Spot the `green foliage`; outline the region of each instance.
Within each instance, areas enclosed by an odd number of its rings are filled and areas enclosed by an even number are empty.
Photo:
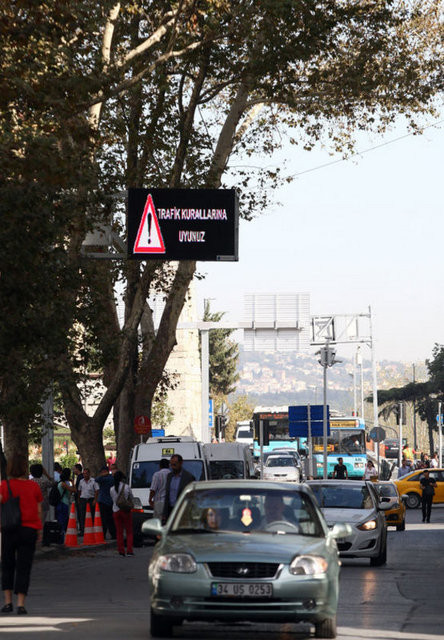
[[[69,453],[69,454],[62,456],[57,460],[61,464],[62,468],[67,468],[72,469],[75,464],[79,462],[78,456],[74,453]]]
[[[249,399],[247,394],[242,394],[232,399],[229,403],[229,416],[228,425],[226,431],[226,441],[233,441],[234,439],[237,422],[251,420],[253,415],[254,405]]]
[[[236,383],[239,379],[239,375],[237,372],[239,353],[238,345],[233,340],[229,340],[234,330],[228,329],[214,329],[209,332],[209,369],[210,395],[213,397],[222,396],[226,396],[235,391]],[[210,312],[210,301],[205,301],[203,320],[207,322],[219,322],[224,316],[224,312]]]
[[[432,359],[426,361],[429,376],[429,380],[423,383],[413,382],[398,388],[392,388],[388,390],[378,390],[378,405],[383,406],[380,412],[386,420],[391,414],[395,414],[399,401],[415,402],[415,410],[421,419],[428,424],[429,430],[430,450],[434,451],[433,436],[434,432],[438,431],[436,417],[438,410],[438,403],[442,402],[444,407],[444,345],[435,344],[432,354]],[[367,400],[372,400],[372,396]]]
[[[124,386],[149,388],[145,404],[149,406],[162,375],[161,369],[172,348],[174,329],[128,346],[118,321],[115,282],[125,282],[125,320],[132,319],[131,330],[137,332],[143,275],[150,270],[133,264],[85,260],[80,245],[87,231],[113,218],[115,232],[125,235],[125,200],[114,196],[129,187],[216,187],[234,184],[239,193],[241,215],[248,220],[264,209],[272,198],[272,190],[288,178],[284,169],[258,169],[252,157],[269,158],[288,141],[309,148],[323,142],[334,152],[349,153],[353,148],[356,130],[384,131],[400,113],[417,129],[423,112],[433,113],[433,98],[442,88],[442,25],[439,19],[440,0],[366,0],[273,1],[209,0],[168,4],[159,1],[122,3],[70,1],[4,3],[0,44],[0,258],[2,322],[0,328],[0,414],[11,437],[39,426],[40,400],[54,378],[64,390],[65,412],[72,428],[83,429],[88,420],[82,411],[81,390],[85,374],[100,371],[115,403]],[[213,339],[212,392],[226,395],[235,389],[237,348],[226,332]],[[169,265],[158,263],[143,281],[147,290],[168,296],[172,289]],[[103,35],[111,32],[109,60],[104,58]],[[110,410],[98,409],[97,423],[101,429]],[[85,446],[87,454],[101,439],[91,436],[91,447]],[[138,348],[146,351],[139,360]]]
[[[157,393],[153,401],[151,411],[151,416],[152,428],[160,429],[161,428],[166,428],[172,421],[174,417],[174,412],[167,403],[167,399],[165,394],[161,394]]]

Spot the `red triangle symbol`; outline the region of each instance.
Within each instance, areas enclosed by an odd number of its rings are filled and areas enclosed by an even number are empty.
[[[149,194],[146,202],[133,249],[133,253],[154,253],[154,254],[166,252],[165,246],[156,213],[153,200],[151,194]]]

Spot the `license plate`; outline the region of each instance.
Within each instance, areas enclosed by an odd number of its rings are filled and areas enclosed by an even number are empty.
[[[273,588],[271,583],[212,583],[211,588],[211,595],[219,597],[236,597],[255,598],[259,597],[264,598],[271,598],[273,594]]]

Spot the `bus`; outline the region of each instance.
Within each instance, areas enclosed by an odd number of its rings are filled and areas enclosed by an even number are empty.
[[[289,447],[297,449],[301,448],[305,449],[305,438],[290,438],[289,433],[288,406],[281,406],[265,407],[259,406],[254,409],[253,418],[254,431],[253,454],[256,459],[260,456],[259,427],[260,420],[263,420],[264,440],[264,444],[263,448],[264,454],[269,454],[276,448]]]
[[[363,479],[367,457],[366,452],[365,421],[361,418],[353,416],[330,416],[330,434],[327,440],[327,476],[331,478],[339,457],[342,457],[350,479]],[[290,438],[289,433],[288,406],[281,407],[256,407],[253,414],[254,433],[253,456],[258,459],[260,453],[259,430],[259,421],[263,420],[264,436],[263,454],[271,453],[275,448],[290,447],[308,452],[307,438]],[[313,474],[315,478],[323,478],[323,437],[312,438],[313,458]]]
[[[330,418],[330,434],[327,439],[327,477],[332,479],[333,475],[334,467],[338,462],[338,458],[342,457],[350,479],[363,479],[367,457],[366,452],[365,421],[361,418],[353,416],[330,417]],[[313,438],[312,443],[314,463],[314,477],[323,478],[323,437]]]

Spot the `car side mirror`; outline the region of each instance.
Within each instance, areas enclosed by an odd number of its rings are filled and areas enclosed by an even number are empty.
[[[162,526],[160,519],[155,518],[144,521],[141,528],[142,533],[151,537],[155,537],[159,536],[163,533],[164,529]]]
[[[388,510],[392,507],[392,506],[391,502],[389,498],[382,498],[379,503],[378,505],[378,509],[383,511]]]
[[[339,539],[349,537],[352,533],[352,529],[350,525],[346,523],[335,523],[333,527],[330,531],[331,536],[335,539]]]

